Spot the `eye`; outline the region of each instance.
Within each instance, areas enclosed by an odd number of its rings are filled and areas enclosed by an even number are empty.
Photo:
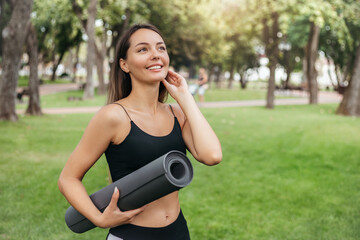
[[[136,52],[145,52],[147,50],[144,46],[143,48],[140,49]]]
[[[166,51],[166,47],[165,46],[161,46],[160,45],[159,50],[164,51]]]

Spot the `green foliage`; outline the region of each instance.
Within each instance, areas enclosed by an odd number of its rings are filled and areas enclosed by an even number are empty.
[[[172,64],[177,69],[184,67],[194,70],[199,66],[205,66],[209,69],[216,66],[224,71],[245,71],[249,68],[257,67],[259,54],[263,54],[263,49],[273,49],[280,43],[291,43],[291,48],[288,53],[273,51],[267,52],[270,58],[276,57],[285,68],[301,68],[301,62],[295,62],[295,57],[304,58],[304,48],[308,42],[310,22],[312,22],[321,27],[321,32],[319,48],[341,68],[346,66],[350,68],[354,58],[354,51],[360,38],[360,3],[356,0],[275,0],[192,0],[188,1],[176,0],[171,1],[163,0],[99,0],[97,15],[97,20],[102,20],[102,25],[96,28],[99,43],[106,40],[102,37],[106,32],[111,38],[107,44],[110,63],[113,57],[111,53],[124,30],[134,23],[150,22],[157,26],[164,34]],[[43,61],[53,61],[54,57],[53,53],[59,54],[79,44],[82,38],[81,24],[73,12],[70,0],[35,0],[32,20],[37,30],[39,39],[39,49],[42,54]],[[275,17],[277,15],[279,29],[264,41],[264,26],[271,32]],[[83,21],[87,18],[86,8],[89,0],[76,0],[83,13]],[[283,58],[287,53],[291,58]]]
[[[353,240],[360,238],[359,225],[360,190],[358,186],[360,180],[359,151],[360,139],[360,119],[343,117],[334,115],[336,105],[320,105],[318,106],[281,106],[272,111],[261,108],[223,108],[202,110],[221,141],[223,152],[223,163],[213,167],[204,166],[192,159],[195,174],[193,182],[187,187],[180,191],[181,206],[188,223],[192,239],[205,239],[209,240],[222,239],[230,240],[245,239],[288,239],[311,240],[325,239],[334,240],[342,239]],[[18,123],[0,122],[0,165],[3,170],[0,176],[0,238],[12,240],[29,239],[39,240],[56,239],[60,240],[73,239],[105,239],[108,230],[95,229],[83,234],[75,234],[68,230],[64,221],[64,212],[69,205],[57,189],[57,180],[66,160],[78,142],[92,114],[76,114],[72,115],[48,115],[41,117],[21,117]],[[106,161],[102,157],[83,179],[89,194],[108,184]]]
[[[58,53],[60,56],[64,54],[73,47],[79,45],[82,41],[82,35],[81,26],[78,20],[72,10],[71,5],[68,1],[56,0],[35,0],[32,15],[32,21],[37,32],[39,46],[38,44],[39,51],[42,55],[42,59],[45,63],[54,60],[55,58],[54,54]]]

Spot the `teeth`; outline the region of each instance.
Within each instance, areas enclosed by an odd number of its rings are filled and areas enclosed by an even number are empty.
[[[151,70],[156,69],[160,69],[162,67],[160,66],[154,66],[147,68]]]

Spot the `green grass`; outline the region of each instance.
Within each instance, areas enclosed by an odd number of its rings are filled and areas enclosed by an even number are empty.
[[[266,91],[262,89],[254,89],[252,88],[244,90],[237,88],[230,89],[222,88],[211,88],[206,91],[205,96],[205,101],[209,102],[220,101],[229,101],[246,100],[261,99],[265,99],[266,95]],[[198,100],[198,95],[196,95],[194,99]]]
[[[282,106],[270,111],[260,107],[252,108],[235,108],[201,109],[221,140],[223,151],[223,163],[213,167],[204,166],[192,159],[195,173],[193,182],[179,193],[183,211],[188,223],[192,239],[197,240],[277,239],[332,240],[354,240],[360,238],[360,119],[333,115],[337,105],[320,105],[318,106]],[[64,214],[68,204],[57,189],[57,178],[67,158],[79,140],[92,114],[75,114],[73,115],[48,115],[41,117],[21,117],[18,123],[0,122],[0,164],[1,168],[0,183],[0,239],[18,240],[16,239],[105,239],[107,231],[102,229],[95,229],[83,234],[77,235],[68,230],[64,221]],[[85,177],[84,182],[90,194],[107,184],[107,171],[105,159],[101,158]]]
[[[58,78],[53,81],[45,79],[42,79],[44,85],[45,84],[55,84],[70,83],[70,81],[65,79]],[[18,81],[18,87],[28,87],[29,77],[27,76],[19,76]]]
[[[42,108],[49,108],[72,107],[102,106],[107,102],[106,96],[102,95],[102,96],[95,94],[94,98],[92,99],[77,101],[68,101],[69,97],[83,97],[83,90],[74,90],[72,91],[62,92],[54,94],[50,94],[41,96],[40,102]],[[250,84],[249,89],[243,90],[238,87],[234,87],[233,89],[219,88],[212,88],[207,90],[205,96],[205,101],[209,102],[220,101],[231,101],[244,100],[265,99],[266,95],[266,89],[256,87],[257,83],[253,83],[253,85]],[[18,109],[25,109],[27,106],[28,97],[26,95],[24,98],[24,103],[18,103],[16,107]],[[175,101],[169,94],[168,101],[170,103],[174,103]],[[277,96],[277,98],[291,98],[291,96]],[[198,95],[196,95],[194,100],[198,101]]]

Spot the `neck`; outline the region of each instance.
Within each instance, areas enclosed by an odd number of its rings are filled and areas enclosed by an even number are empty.
[[[159,104],[158,98],[159,94],[159,82],[158,84],[146,85],[137,86],[137,84],[133,82],[131,94],[127,97],[128,99],[129,107],[130,107],[135,110],[152,114],[156,114]]]

